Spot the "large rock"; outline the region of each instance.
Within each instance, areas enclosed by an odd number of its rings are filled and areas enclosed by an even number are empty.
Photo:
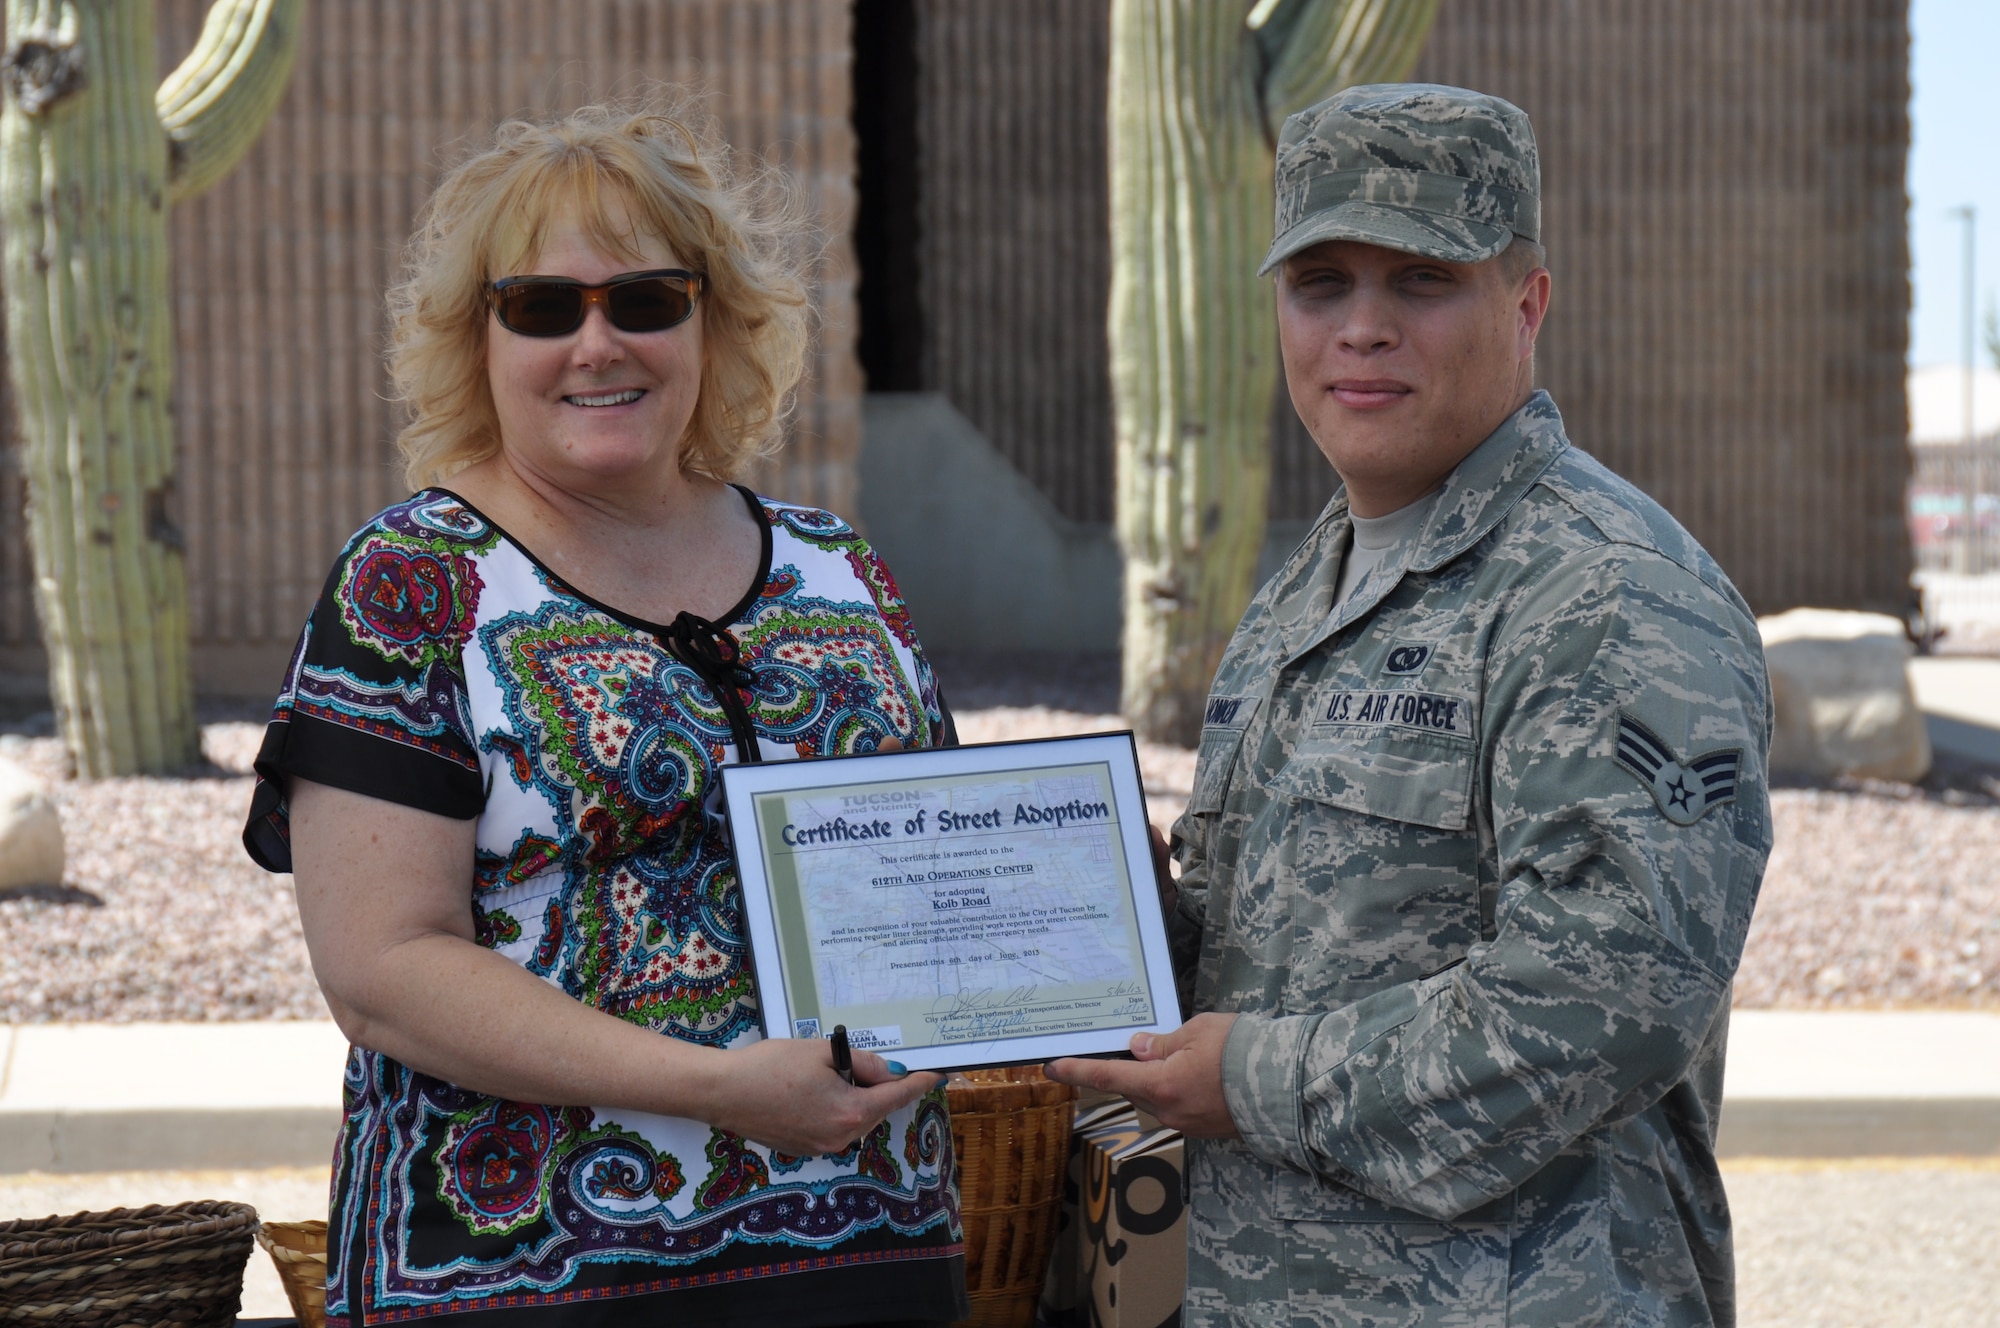
[[[1908,678],[1907,663],[1913,651],[1900,620],[1884,615],[1809,609],[1798,609],[1759,620],[1773,691],[1775,726],[1770,762],[1773,771],[1816,779],[1844,775],[1903,781],[1919,780],[1931,769],[1932,753],[1922,713],[1918,710]]]
[[[65,867],[64,839],[58,812],[42,783],[18,764],[0,758],[0,892],[35,886],[60,885]]]

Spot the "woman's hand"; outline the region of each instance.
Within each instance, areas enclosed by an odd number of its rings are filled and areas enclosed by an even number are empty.
[[[911,1103],[942,1081],[942,1076],[931,1073],[910,1074],[871,1052],[854,1051],[851,1063],[855,1084],[846,1083],[835,1071],[831,1043],[823,1039],[767,1039],[748,1047],[724,1052],[702,1094],[712,1109],[706,1119],[768,1147],[797,1156],[840,1152],[872,1130],[891,1113]],[[903,751],[904,743],[894,735],[881,739],[877,752]]]
[[[823,1039],[768,1039],[748,1047],[719,1053],[725,1059],[716,1079],[704,1094],[712,1105],[712,1121],[761,1144],[798,1156],[840,1152],[875,1128],[891,1113],[913,1102],[944,1079],[932,1072],[896,1073],[883,1058],[863,1050],[851,1053],[855,1085],[849,1085],[834,1072],[831,1043]]]

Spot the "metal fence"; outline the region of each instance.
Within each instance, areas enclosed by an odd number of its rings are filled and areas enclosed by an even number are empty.
[[[1934,633],[1940,650],[2000,654],[2000,438],[1999,434],[1963,444],[1913,447],[1914,465],[1908,495],[1908,514],[1916,565],[1914,581],[1922,593],[1927,633]]]

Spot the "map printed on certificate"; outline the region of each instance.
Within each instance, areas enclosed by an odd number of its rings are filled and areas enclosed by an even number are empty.
[[[1135,1031],[1166,1031],[1180,1023],[1146,837],[1142,799],[1130,735],[1099,736],[726,768],[724,776],[767,1035],[813,1038],[845,1025],[852,1046],[884,1053],[914,1068],[945,1068],[1124,1050]]]

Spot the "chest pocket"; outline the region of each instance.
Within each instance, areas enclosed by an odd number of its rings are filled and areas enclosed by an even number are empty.
[[[1274,788],[1285,795],[1383,819],[1448,831],[1462,831],[1469,825],[1476,750],[1471,742],[1429,740],[1377,734],[1353,737],[1336,732],[1313,734],[1271,780]]]
[[[1270,784],[1284,799],[1282,843],[1274,856],[1286,901],[1268,921],[1282,925],[1265,945],[1286,955],[1279,1001],[1287,1013],[1333,1008],[1442,969],[1461,959],[1482,935],[1476,836],[1468,830],[1475,757],[1474,745],[1377,733],[1360,736],[1319,733],[1302,742]]]
[[[1224,697],[1210,698],[1198,750],[1195,779],[1186,810],[1196,816],[1214,815],[1222,810],[1238,763],[1245,734],[1260,705],[1257,697]]]

